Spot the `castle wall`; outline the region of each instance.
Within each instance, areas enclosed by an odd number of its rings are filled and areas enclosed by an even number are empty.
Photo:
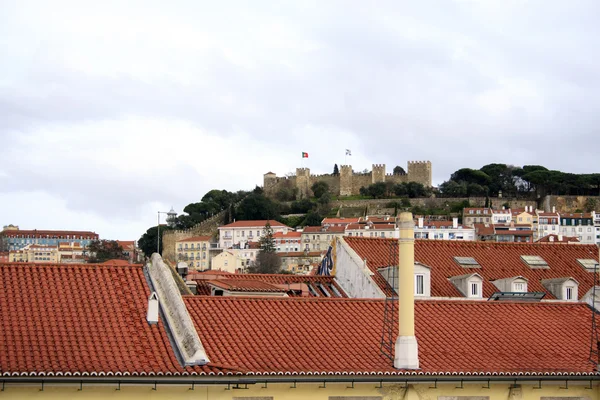
[[[372,175],[370,174],[354,174],[352,178],[352,186],[351,195],[359,195],[360,193],[360,188],[362,187],[366,187],[372,184]]]
[[[553,206],[557,212],[575,212],[575,210],[586,210],[587,205],[592,205],[597,212],[600,208],[600,197],[596,196],[561,196],[551,195],[544,198],[542,207],[547,212],[551,212]]]
[[[284,185],[289,185],[298,189],[297,199],[313,197],[313,194],[310,188],[315,182],[322,181],[326,182],[330,186],[330,191],[333,196],[343,196],[360,195],[360,187],[366,187],[374,183],[381,182],[385,182],[400,183],[412,181],[418,182],[428,187],[432,186],[432,173],[431,162],[427,161],[407,162],[407,174],[397,175],[386,172],[386,164],[372,164],[372,173],[364,174],[354,174],[350,165],[344,165],[340,166],[340,175],[336,176],[331,174],[317,175],[310,175],[310,168],[296,168],[296,176],[290,177],[277,177],[273,174],[265,174],[263,187],[266,195],[272,198]]]

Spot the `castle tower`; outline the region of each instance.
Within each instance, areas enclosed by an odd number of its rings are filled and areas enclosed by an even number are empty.
[[[409,161],[407,165],[407,180],[417,182],[422,184],[427,187],[432,187],[432,167],[430,161]]]
[[[298,190],[298,198],[301,199],[306,198],[310,198],[310,188],[311,184],[310,179],[310,168],[296,168],[296,187]]]
[[[267,172],[267,173],[263,175],[263,188],[266,194],[270,194],[270,190],[277,182],[277,178],[275,173],[271,172]]]
[[[372,183],[385,182],[385,178],[386,174],[385,169],[385,164],[373,164],[372,167]]]
[[[352,167],[349,165],[342,165],[340,168],[340,196],[348,196],[352,195],[352,188],[353,176]]]

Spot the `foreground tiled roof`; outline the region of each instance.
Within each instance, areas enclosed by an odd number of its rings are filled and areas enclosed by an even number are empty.
[[[305,275],[279,274],[237,274],[223,273],[219,271],[206,271],[205,273],[199,274],[189,275],[188,279],[195,281],[198,285],[198,295],[210,295],[210,289],[208,282],[213,279],[223,282],[248,281],[259,281],[274,285],[282,285],[305,284],[312,288],[311,296],[317,295],[325,297],[347,297],[346,293],[338,284],[333,276]],[[288,295],[294,295],[294,293],[288,293]]]
[[[447,278],[475,272],[483,276],[483,297],[489,297],[498,290],[490,281],[522,275],[528,279],[528,291],[546,292],[546,299],[556,298],[541,283],[542,279],[573,277],[579,282],[579,298],[583,297],[593,286],[593,274],[587,271],[578,263],[577,259],[598,259],[598,248],[594,245],[557,244],[552,246],[541,244],[443,241],[429,240],[415,240],[415,261],[431,267],[431,295],[438,297],[464,297]],[[390,246],[397,250],[397,242],[392,239],[347,237],[343,238],[361,259],[367,259],[367,265],[375,274],[374,281],[383,289],[387,286],[385,281],[377,271],[381,267],[390,266]],[[550,269],[532,269],[521,259],[521,255],[541,256],[549,265]],[[468,269],[461,266],[454,260],[454,256],[463,257],[474,257],[481,267]]]
[[[191,374],[232,372],[228,369],[211,366],[182,368],[176,359],[162,321],[152,326],[146,322],[147,302],[150,292],[141,266],[70,265],[58,264],[16,264],[0,264],[0,376],[24,375],[69,376],[81,376],[102,374],[115,375]]]
[[[516,303],[445,301],[417,301],[415,309],[416,334],[419,348],[420,371],[398,371],[393,368],[392,362],[380,353],[380,341],[384,312],[384,301],[374,300],[295,298],[243,298],[186,296],[185,300],[208,356],[216,363],[234,366],[251,374],[297,374],[301,375],[402,373],[437,374],[509,374],[594,373],[594,365],[588,361],[590,341],[588,333],[591,321],[591,310],[584,304],[550,303]]]

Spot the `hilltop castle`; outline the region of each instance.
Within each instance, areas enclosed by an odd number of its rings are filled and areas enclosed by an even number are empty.
[[[280,188],[297,188],[297,198],[306,198],[312,195],[311,187],[315,182],[322,181],[327,183],[333,195],[340,196],[358,195],[361,187],[365,187],[378,182],[391,182],[395,183],[410,182],[418,182],[428,187],[432,187],[432,169],[430,161],[408,161],[406,174],[387,174],[385,164],[373,164],[371,173],[355,173],[350,165],[341,165],[339,175],[330,174],[310,175],[310,168],[297,168],[295,176],[283,177],[277,177],[275,173],[271,172],[264,174],[264,191],[267,196],[273,196]]]

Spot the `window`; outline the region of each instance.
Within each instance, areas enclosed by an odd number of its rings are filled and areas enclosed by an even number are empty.
[[[454,258],[456,262],[464,268],[481,268],[481,267],[476,260],[472,257],[459,257],[455,256]]]
[[[424,293],[424,275],[420,274],[416,274],[418,275],[415,275],[415,294],[418,295],[423,295]]]
[[[228,261],[226,258],[224,261],[224,266],[228,266]]]
[[[515,282],[513,285],[513,291],[516,292],[526,292],[526,284],[522,282]]]
[[[549,269],[549,267],[547,263],[544,259],[539,256],[522,255],[521,258],[530,268],[535,269]]]
[[[242,231],[241,234],[242,237],[245,237],[245,231]]]
[[[577,259],[578,263],[588,271],[590,272],[594,272],[594,270],[598,265],[598,263],[593,259]]]
[[[471,296],[474,297],[478,297],[479,295],[479,285],[480,284],[472,282],[474,283],[471,283]]]
[[[566,290],[566,300],[572,300],[573,298],[573,294],[574,288],[572,287],[567,287]]]

